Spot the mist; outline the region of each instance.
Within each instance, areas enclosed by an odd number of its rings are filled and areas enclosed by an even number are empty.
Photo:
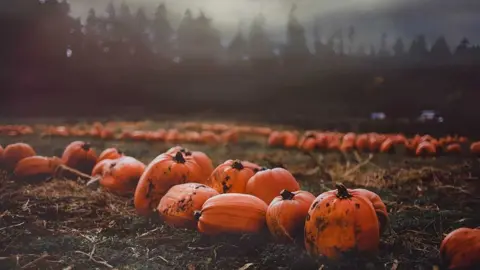
[[[127,3],[133,11],[140,7],[144,7],[148,15],[152,15],[158,5],[163,2],[171,14],[171,21],[174,27],[178,24],[185,10],[189,8],[196,14],[201,11],[205,12],[213,20],[213,24],[222,34],[222,43],[225,44],[230,41],[240,25],[243,30],[247,31],[251,21],[258,13],[263,13],[267,19],[267,30],[270,37],[274,42],[283,42],[285,38],[285,27],[288,17],[288,13],[293,3],[297,4],[296,16],[306,28],[307,40],[311,44],[313,40],[313,25],[316,21],[321,38],[326,39],[336,31],[343,28],[345,34],[350,25],[356,26],[356,43],[368,43],[379,44],[382,33],[387,33],[388,43],[392,43],[396,38],[400,36],[408,40],[419,34],[425,34],[431,44],[436,37],[444,35],[451,46],[456,46],[462,37],[468,36],[472,43],[476,43],[480,38],[480,3],[476,0],[344,0],[233,0],[229,1],[221,0],[105,0],[68,0],[71,5],[71,12],[72,16],[84,19],[91,7],[95,8],[98,14],[103,14],[108,3],[112,1],[117,8],[123,1]]]

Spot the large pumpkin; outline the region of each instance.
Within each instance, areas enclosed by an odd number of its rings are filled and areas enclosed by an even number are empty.
[[[331,259],[339,259],[344,254],[352,252],[360,253],[366,255],[372,255],[378,253],[379,237],[379,223],[374,209],[371,202],[361,194],[354,190],[349,190],[341,184],[337,184],[337,189],[323,193],[317,197],[311,206],[306,218],[305,229],[305,242],[306,250],[312,255],[317,255],[324,256]]]
[[[173,186],[189,182],[196,182],[203,177],[202,174],[202,170],[192,157],[182,155],[182,153],[178,152],[174,155],[165,153],[157,157],[149,164],[140,178],[139,182],[136,189],[134,199],[134,204],[138,214],[143,215],[150,215],[157,207],[161,199],[168,191]]]
[[[273,237],[280,242],[284,242],[293,241],[298,236],[303,235],[305,220],[310,206],[315,199],[315,196],[306,191],[299,191],[291,192],[283,189],[279,196],[275,197],[267,209],[266,219],[267,225]]]
[[[253,195],[263,200],[267,205],[270,204],[273,199],[284,189],[291,191],[296,191],[300,189],[298,182],[290,172],[282,168],[276,168],[272,169],[265,169],[258,172],[248,180],[246,187],[246,193]]]
[[[32,157],[27,157],[19,161],[16,166],[14,172],[15,176],[22,179],[29,179],[33,177],[43,177],[52,176],[57,168],[62,162],[58,157],[31,156]]]
[[[450,269],[480,269],[480,229],[460,228],[449,233],[443,240],[440,247],[440,256],[442,263]]]
[[[29,144],[23,143],[16,143],[8,145],[4,150],[3,153],[3,164],[5,168],[6,169],[10,171],[14,170],[18,162],[25,158],[33,156],[37,155],[36,154],[34,150]]]
[[[175,227],[184,228],[196,228],[197,222],[194,216],[194,212],[202,209],[202,207],[206,200],[218,194],[217,191],[205,185],[197,183],[187,183],[174,186],[167,192],[160,201],[157,210],[162,219],[168,224]]]
[[[101,153],[98,158],[97,162],[99,162],[106,159],[116,159],[121,157],[124,156],[124,153],[116,148],[108,148],[101,152]]]
[[[365,189],[354,189],[353,191],[358,194],[363,196],[369,200],[372,204],[372,205],[375,210],[379,223],[380,231],[381,235],[389,225],[389,219],[387,209],[380,196],[373,192]]]
[[[245,193],[246,189],[247,181],[261,168],[257,165],[249,162],[237,160],[228,160],[220,165],[212,172],[211,176],[207,179],[207,184],[216,190],[220,193]]]
[[[97,157],[95,151],[92,149],[90,144],[82,141],[74,141],[67,146],[64,151],[62,157],[62,162],[66,165],[70,167],[78,170],[84,173],[89,174],[91,173],[93,168],[97,162]]]
[[[227,233],[239,234],[242,233],[259,233],[265,228],[266,222],[266,218],[267,204],[261,200],[251,195],[245,194],[232,193],[228,194],[222,194],[212,197],[205,202],[201,211],[196,211],[195,216],[198,221],[198,230],[202,233],[212,235]]]
[[[165,153],[174,154],[177,152],[181,152],[184,156],[191,156],[195,161],[201,168],[203,173],[202,172],[203,178],[198,180],[199,183],[205,183],[210,175],[211,175],[214,169],[212,161],[204,152],[196,151],[191,151],[187,149],[180,146],[176,146],[171,148]]]
[[[113,193],[121,195],[126,195],[133,194],[136,188],[138,182],[141,176],[145,169],[145,164],[132,157],[125,156],[114,160],[113,160],[105,166],[102,177],[100,180],[100,185],[105,189]]]

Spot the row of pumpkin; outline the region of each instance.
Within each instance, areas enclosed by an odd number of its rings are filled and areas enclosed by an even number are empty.
[[[435,138],[429,135],[419,135],[409,138],[401,134],[390,134],[368,133],[358,134],[350,132],[348,133],[321,131],[307,131],[303,133],[296,131],[279,131],[266,127],[244,126],[237,126],[222,124],[206,124],[191,122],[177,124],[178,128],[151,130],[140,130],[140,124],[126,123],[124,127],[114,122],[105,125],[96,122],[88,128],[77,126],[45,126],[41,128],[41,136],[82,137],[88,136],[108,140],[113,139],[143,141],[162,141],[172,143],[203,143],[208,144],[237,143],[240,136],[247,134],[268,137],[267,144],[272,147],[295,148],[308,152],[316,150],[329,151],[350,152],[354,151],[379,153],[394,153],[399,146],[404,148],[408,154],[420,156],[434,156],[443,154],[456,155],[469,152],[474,155],[480,155],[480,142],[473,142],[468,145],[468,138],[461,136],[447,136],[439,138]],[[17,125],[0,126],[0,134],[5,134],[13,136],[31,134],[35,132],[31,126]],[[125,127],[137,127],[133,130],[125,130]],[[201,131],[195,131],[190,129],[196,129]]]
[[[378,252],[380,237],[389,225],[389,219],[387,209],[381,198],[375,193],[365,189],[348,189],[341,184],[336,184],[336,189],[322,193],[317,197],[306,191],[302,191],[294,176],[288,171],[282,168],[266,169],[248,161],[228,160],[214,169],[211,159],[204,152],[192,151],[177,146],[156,157],[146,166],[135,158],[126,156],[115,148],[106,149],[98,157],[89,144],[81,141],[75,141],[67,146],[61,158],[37,156],[32,147],[27,144],[19,143],[8,145],[2,152],[0,162],[6,168],[14,171],[15,177],[27,179],[34,176],[53,176],[59,168],[66,167],[78,170],[79,174],[90,173],[92,177],[88,185],[99,183],[104,190],[123,196],[133,196],[135,209],[139,215],[146,216],[158,214],[168,224],[175,227],[195,229],[204,234],[213,235],[225,233],[260,233],[268,228],[274,239],[281,242],[288,242],[303,237],[306,249],[312,256],[323,256],[333,260],[340,258],[343,253],[354,251],[364,255],[374,255]],[[450,233],[443,241],[440,248],[441,259],[452,269],[459,267],[469,267],[480,263],[480,240],[480,229],[461,228]]]

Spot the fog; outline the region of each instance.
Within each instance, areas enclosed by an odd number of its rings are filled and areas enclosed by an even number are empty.
[[[204,11],[213,21],[214,26],[222,32],[223,43],[227,43],[237,31],[239,23],[246,32],[253,17],[260,13],[264,14],[267,19],[267,30],[272,40],[282,42],[285,38],[285,25],[287,21],[289,11],[293,3],[297,4],[296,16],[306,28],[307,38],[310,43],[313,39],[313,22],[317,22],[322,37],[326,38],[339,29],[343,29],[345,34],[350,25],[355,26],[356,34],[356,43],[372,43],[378,46],[382,32],[387,33],[389,44],[393,42],[399,35],[408,40],[419,34],[425,34],[430,42],[440,35],[444,35],[447,39],[451,46],[456,46],[462,37],[467,36],[473,44],[480,40],[480,1],[476,0],[165,0],[68,0],[71,5],[71,15],[84,19],[90,8],[94,7],[98,14],[104,14],[107,4],[111,1],[118,7],[122,2],[126,2],[134,12],[138,7],[144,7],[147,14],[151,15],[159,4],[163,2],[171,13],[171,21],[174,26],[179,22],[185,10],[189,7],[196,15],[200,11]]]

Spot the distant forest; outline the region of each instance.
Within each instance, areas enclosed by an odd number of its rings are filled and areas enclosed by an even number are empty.
[[[77,18],[71,18],[68,1],[46,0],[0,1],[0,88],[0,112],[7,114],[78,114],[82,115],[101,113],[129,114],[130,107],[142,113],[160,113],[193,114],[207,111],[219,114],[261,114],[279,118],[313,118],[318,119],[367,118],[372,111],[382,111],[392,118],[414,118],[423,109],[439,110],[447,122],[478,121],[480,114],[480,46],[471,44],[467,37],[450,47],[444,37],[438,37],[430,47],[424,35],[417,35],[409,45],[400,36],[391,48],[387,46],[388,33],[379,33],[379,46],[368,44],[358,45],[355,39],[360,35],[353,26],[323,36],[315,29],[314,52],[308,50],[305,29],[295,16],[295,7],[290,11],[285,29],[287,38],[284,44],[273,43],[265,32],[266,18],[261,13],[252,21],[246,34],[239,30],[226,47],[221,45],[221,33],[212,26],[212,18],[202,12],[196,17],[187,9],[178,28],[174,29],[168,19],[168,6],[160,3],[153,17],[147,17],[142,8],[133,11],[124,3],[118,7],[110,4],[103,16],[91,9],[84,24]]]

